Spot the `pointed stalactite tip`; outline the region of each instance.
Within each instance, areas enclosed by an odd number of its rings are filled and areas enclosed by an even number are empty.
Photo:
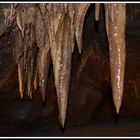
[[[65,129],[64,128],[65,126],[66,114],[64,114],[64,111],[63,113],[62,108],[60,109],[59,107],[59,121],[61,128]],[[65,113],[66,113],[66,112],[65,111]]]
[[[23,98],[23,94],[24,93],[20,92],[20,97],[22,101]]]
[[[32,99],[32,94],[30,92],[29,98],[31,102]]]
[[[122,102],[120,98],[116,100],[114,98],[114,103],[116,111],[116,112],[119,116],[121,106],[121,102]]]
[[[45,102],[46,93],[45,82],[44,77],[43,79],[42,77],[40,90],[42,102]]]
[[[65,125],[65,120],[60,120],[60,124],[62,129],[64,129]]]
[[[120,108],[116,108],[116,111],[119,116]]]

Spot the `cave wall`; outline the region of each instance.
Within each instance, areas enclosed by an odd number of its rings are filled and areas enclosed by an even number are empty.
[[[108,45],[105,27],[104,11],[103,4],[101,6],[100,21],[95,23],[94,10],[95,12],[94,5],[92,3],[87,12],[85,20],[83,36],[83,48],[82,53],[80,56],[76,47],[75,46],[74,54],[72,60],[72,72],[68,104],[67,116],[66,123],[66,127],[69,127],[75,125],[85,124],[91,121],[95,121],[103,118],[107,118],[115,120],[121,118],[140,118],[140,112],[139,114],[140,106],[139,102],[140,100],[140,94],[139,96],[140,88],[139,84],[140,78],[139,68],[140,64],[140,52],[139,48],[140,40],[139,42],[140,30],[139,24],[140,22],[140,4],[127,4],[127,12],[126,37],[126,66],[125,73],[124,92],[123,103],[120,112],[119,116],[116,114],[112,98],[112,95],[110,77],[109,62]],[[10,4],[0,4],[0,33],[2,34],[0,37],[0,125],[0,135],[7,135],[6,129],[11,134],[21,134],[25,130],[30,132],[30,129],[34,129],[34,132],[37,131],[37,127],[43,130],[52,128],[59,127],[56,93],[54,83],[54,79],[52,65],[51,66],[47,91],[46,103],[42,104],[40,95],[38,90],[34,95],[32,101],[26,98],[21,101],[18,91],[18,84],[17,67],[14,61],[13,56],[13,51],[12,51],[15,46],[13,39],[13,33],[11,28],[7,28],[5,27],[3,11],[2,10],[3,7],[10,6]],[[13,24],[12,29],[17,25]],[[5,32],[3,35],[2,32],[5,28]]]

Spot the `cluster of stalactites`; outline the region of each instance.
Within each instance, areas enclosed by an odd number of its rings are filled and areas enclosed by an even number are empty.
[[[19,88],[19,92],[22,99],[25,94],[29,96],[31,100],[33,93],[39,87],[41,95],[43,101],[45,101],[47,83],[48,75],[50,64],[51,59],[53,63],[53,67],[57,97],[58,106],[59,114],[59,119],[63,128],[65,121],[66,113],[69,88],[70,77],[71,73],[71,63],[72,53],[74,49],[75,44],[75,40],[77,41],[79,52],[81,52],[82,46],[82,32],[84,21],[84,17],[89,4],[68,4],[64,3],[58,4],[48,3],[50,4],[23,4],[17,6],[15,12],[17,27],[14,31],[15,37],[15,52],[14,50],[16,61],[18,66]]]
[[[64,127],[65,119],[66,115],[69,86],[71,71],[71,64],[72,52],[74,51],[75,41],[76,40],[78,47],[79,53],[81,53],[82,47],[82,34],[84,22],[85,15],[90,4],[88,3],[82,4],[60,3],[51,3],[47,4],[44,3],[40,4],[19,4],[15,9],[15,14],[17,26],[14,31],[15,41],[15,50],[14,50],[16,61],[18,66],[19,88],[19,92],[22,99],[26,93],[32,100],[32,95],[35,90],[39,87],[41,95],[43,101],[45,101],[48,74],[50,65],[50,61],[52,58],[55,83],[57,98],[60,124]],[[113,97],[115,106],[118,113],[121,104],[123,91],[123,80],[124,76],[125,56],[125,4],[105,4],[105,10],[106,26],[107,34],[109,42],[110,58],[111,76],[112,81]],[[99,20],[100,4],[95,4],[95,20]]]

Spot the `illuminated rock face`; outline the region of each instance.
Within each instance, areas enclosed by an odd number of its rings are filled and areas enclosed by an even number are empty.
[[[56,91],[58,107],[60,124],[64,127],[66,117],[67,105],[69,89],[71,73],[71,69],[72,55],[76,42],[77,44],[80,55],[82,51],[82,43],[83,27],[85,19],[85,16],[90,5],[91,4],[52,4],[22,4],[12,5],[10,9],[4,9],[4,13],[6,20],[6,24],[12,24],[14,18],[16,23],[13,37],[15,42],[14,52],[14,56],[18,67],[18,71],[19,91],[21,98],[27,95],[32,99],[33,93],[39,88],[43,102],[45,102],[48,77],[51,59],[53,64],[54,80]],[[104,4],[105,10],[105,14],[106,28],[109,45],[110,63],[111,77],[113,97],[114,103],[118,114],[121,105],[123,94],[124,68],[125,70],[125,4]],[[100,9],[100,5],[97,4],[95,7],[95,19],[99,21]]]

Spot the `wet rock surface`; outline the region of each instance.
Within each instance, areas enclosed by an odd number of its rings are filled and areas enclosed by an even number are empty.
[[[140,30],[139,25],[135,26],[135,22],[139,23],[139,18],[140,13],[138,12],[139,4],[136,4],[137,14],[129,20],[127,17],[126,34],[126,63],[124,87],[124,95],[119,117],[116,113],[112,99],[112,96],[110,78],[109,61],[108,50],[104,25],[104,19],[101,15],[101,20],[97,31],[94,30],[96,26],[94,22],[90,22],[93,20],[94,4],[89,8],[85,22],[84,33],[83,37],[84,41],[84,48],[80,57],[77,49],[74,50],[74,54],[72,60],[72,72],[69,97],[68,102],[68,106],[65,130],[63,132],[60,126],[58,118],[57,102],[52,65],[51,66],[48,85],[47,89],[46,102],[44,105],[41,101],[41,97],[38,90],[33,96],[33,100],[31,101],[27,98],[21,100],[18,91],[18,84],[17,67],[12,56],[13,54],[12,49],[14,45],[11,39],[12,33],[4,35],[0,45],[0,136],[139,136],[140,128],[139,129],[140,121],[140,95],[139,97],[140,88],[139,84],[140,78],[140,74],[139,70],[140,64],[140,51],[139,46],[140,42],[139,38],[140,34]],[[128,18],[132,14],[128,10],[127,16]],[[131,5],[135,6],[131,3],[127,8],[132,10]],[[103,14],[103,8],[102,10],[102,16]]]

